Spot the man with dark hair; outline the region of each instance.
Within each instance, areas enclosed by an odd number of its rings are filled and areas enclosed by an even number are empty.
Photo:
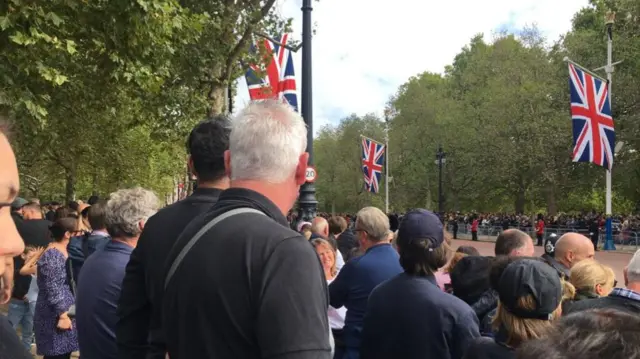
[[[99,197],[97,195],[93,195],[88,199],[87,203],[91,206],[92,206],[100,201]]]
[[[106,216],[105,207],[106,203],[99,202],[87,208],[87,218],[91,226],[92,231],[81,236],[71,238],[68,247],[68,251],[72,266],[74,279],[77,281],[79,277],[81,269],[86,259],[95,252],[103,249],[111,240],[111,238],[107,231],[105,222]]]
[[[116,329],[118,345],[118,358],[124,359],[135,358],[164,358],[166,352],[165,341],[162,330],[162,316],[161,316],[165,261],[178,237],[192,219],[205,212],[216,203],[221,192],[229,186],[229,179],[225,173],[224,152],[228,150],[230,129],[228,120],[224,115],[201,122],[191,132],[187,141],[187,149],[189,153],[188,165],[191,171],[197,178],[197,187],[193,194],[183,200],[166,207],[148,220],[137,246],[133,251],[127,267],[118,308],[119,320]]]
[[[526,342],[518,348],[516,354],[518,359],[538,359],[542,358],[555,359],[567,359],[571,358],[590,359],[613,358],[640,359],[640,319],[638,315],[612,309],[599,309],[580,312],[563,317],[551,328],[551,332],[542,338]]]
[[[529,235],[517,229],[507,229],[501,233],[497,238],[495,246],[495,255],[498,256],[502,255],[511,256],[534,256],[534,251],[533,240]]]
[[[368,307],[364,321],[360,354],[361,359],[382,358],[435,358],[458,359],[462,358],[467,347],[475,337],[479,337],[478,320],[472,309],[461,300],[440,290],[433,274],[447,263],[450,250],[444,239],[443,226],[437,214],[419,208],[406,214],[399,225],[397,244],[403,273],[383,283],[373,290],[368,299]]]

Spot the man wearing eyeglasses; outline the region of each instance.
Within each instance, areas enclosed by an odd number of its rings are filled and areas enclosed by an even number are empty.
[[[336,309],[344,305],[347,309],[344,329],[345,353],[336,353],[334,358],[343,359],[359,359],[360,336],[369,295],[377,285],[404,271],[399,263],[399,255],[389,242],[390,225],[388,216],[378,208],[372,207],[366,207],[358,212],[354,230],[362,255],[347,262],[329,287],[330,297],[330,305]]]

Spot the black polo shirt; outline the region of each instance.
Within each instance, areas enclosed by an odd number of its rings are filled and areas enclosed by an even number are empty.
[[[206,233],[191,249],[177,268],[164,293],[163,310],[163,324],[170,359],[213,358],[330,358],[329,328],[327,315],[328,301],[326,280],[319,259],[309,242],[300,234],[290,229],[285,217],[277,206],[264,196],[249,189],[233,188],[223,192],[211,210],[193,220],[179,238],[165,265],[165,273],[186,243],[208,222],[220,214],[239,207],[253,208],[262,211],[266,216],[254,213],[239,214],[224,220]]]

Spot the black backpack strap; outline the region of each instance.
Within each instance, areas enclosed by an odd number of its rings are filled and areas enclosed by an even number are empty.
[[[243,207],[234,209],[221,214],[214,218],[202,227],[187,243],[172,262],[165,280],[164,286],[165,290],[178,267],[194,245],[199,241],[202,236],[217,224],[226,219],[235,215],[246,213],[254,213],[266,216],[263,212],[256,209]]]

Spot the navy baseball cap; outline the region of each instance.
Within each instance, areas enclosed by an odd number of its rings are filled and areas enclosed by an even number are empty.
[[[415,240],[426,239],[430,239],[432,242],[430,248],[437,248],[442,244],[444,240],[443,225],[438,216],[432,212],[424,209],[417,209],[406,213],[403,217],[399,225],[397,243],[401,246],[404,244],[408,244]]]

